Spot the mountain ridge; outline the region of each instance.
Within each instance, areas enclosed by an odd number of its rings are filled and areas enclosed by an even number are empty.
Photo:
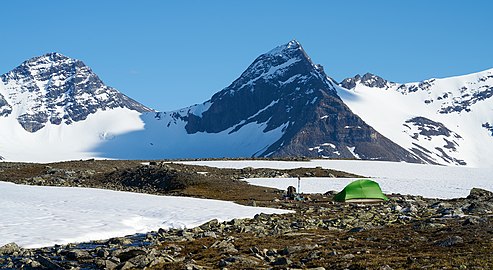
[[[59,125],[62,121],[68,124],[86,119],[88,115],[98,110],[104,110],[119,107],[124,107],[141,112],[153,110],[137,102],[113,88],[106,86],[94,72],[80,60],[67,57],[59,53],[51,52],[25,61],[11,71],[1,75],[0,79],[4,85],[0,98],[0,111],[3,103],[7,103],[11,110],[4,110],[3,115],[14,114],[25,130],[29,132],[36,132],[45,126],[47,122]]]
[[[489,127],[493,120],[491,113],[493,102],[493,69],[488,69],[479,72],[445,78],[434,78],[422,81],[402,84],[385,81],[384,85],[370,85],[357,76],[343,80],[339,94],[352,110],[359,115],[363,115],[367,122],[393,141],[416,154],[424,161],[429,163],[480,166],[480,164],[492,164],[493,160],[484,148],[493,147],[493,139]],[[384,122],[380,115],[394,115]],[[386,109],[378,108],[382,104],[386,104]]]
[[[356,102],[367,98],[369,103],[378,104],[369,95],[380,89],[394,98],[396,94],[402,97],[420,95],[421,105],[430,107],[442,104],[456,108],[457,104],[466,105],[463,109],[453,109],[442,114],[465,113],[469,107],[484,103],[491,95],[493,88],[469,89],[470,95],[458,100],[454,91],[450,97],[434,96],[430,89],[441,83],[439,78],[418,83],[402,84],[391,82],[371,73],[348,78],[338,84],[326,74],[322,66],[314,63],[298,41],[292,40],[257,57],[238,78],[203,103],[168,112],[157,112],[129,98],[115,89],[107,86],[81,61],[56,53],[49,53],[26,61],[12,71],[1,76],[0,91],[0,123],[12,130],[0,132],[0,141],[9,142],[18,148],[0,144],[0,155],[9,160],[26,160],[30,151],[48,151],[41,146],[32,146],[32,141],[45,142],[54,149],[46,160],[61,160],[91,157],[101,158],[136,159],[233,157],[270,157],[303,156],[314,158],[349,158],[423,163],[467,165],[471,164],[470,157],[461,157],[467,136],[430,114],[411,113],[404,118],[394,121],[398,136],[374,119],[393,112],[384,108],[400,106],[402,100],[396,98],[389,103],[375,105],[377,114]],[[481,128],[491,134],[493,119],[483,120]],[[480,84],[490,79],[472,75],[464,75],[476,78]],[[69,141],[81,141],[76,147]],[[426,140],[441,141],[431,145]],[[20,105],[25,100],[33,102]],[[27,134],[18,128],[18,123]]]
[[[228,86],[215,94],[207,102],[175,111],[157,113],[153,124],[146,120],[149,127],[166,126],[165,130],[158,130],[159,138],[163,139],[183,141],[180,147],[187,150],[172,149],[144,136],[132,140],[148,140],[150,145],[160,149],[167,157],[180,158],[189,157],[184,152],[194,155],[201,146],[183,137],[196,138],[214,134],[218,137],[224,136],[230,139],[237,136],[239,141],[227,141],[211,144],[211,148],[222,149],[216,153],[204,152],[194,157],[207,157],[211,155],[218,157],[302,156],[340,158],[368,158],[372,159],[415,162],[420,161],[411,154],[390,141],[367,125],[357,116],[353,114],[337,95],[336,85],[325,73],[322,66],[314,64],[298,41],[290,41],[256,58],[239,77]],[[185,130],[180,139],[168,137],[174,128]],[[238,150],[234,152],[237,147],[252,148],[248,151]],[[325,148],[324,145],[331,144],[333,148]]]

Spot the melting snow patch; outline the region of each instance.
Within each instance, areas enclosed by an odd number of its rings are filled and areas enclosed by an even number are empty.
[[[310,151],[318,150],[316,151],[319,153],[323,151],[325,150],[319,147],[321,146],[315,146],[317,147],[309,148],[307,149]]]
[[[216,218],[221,221],[237,218],[250,218],[259,213],[286,213],[290,211],[258,207],[248,207],[224,201],[167,196],[161,196],[85,188],[47,187],[17,185],[11,183],[0,182],[0,212],[3,216],[0,220],[0,246],[11,242],[15,242],[23,247],[28,248],[38,247],[108,238],[146,232],[159,229],[194,227]]]
[[[326,149],[321,148],[324,146],[328,146],[334,149],[337,147],[334,144],[330,143],[323,143],[323,144],[313,147],[307,149],[310,151],[318,150],[317,151],[318,153],[322,152]]]
[[[333,144],[331,143],[324,143],[320,145],[323,146],[328,146],[334,149],[337,147]]]
[[[355,158],[360,159],[361,159],[359,155],[356,153],[355,152],[355,147],[347,147],[347,148]]]
[[[196,161],[183,163],[224,168],[242,168],[246,167],[282,169],[305,168],[312,168],[319,167],[344,171],[371,178],[378,182],[385,193],[396,193],[416,195],[432,198],[442,198],[449,199],[467,196],[473,187],[482,188],[493,192],[493,183],[491,179],[493,168],[479,168],[453,167],[395,162],[353,160],[329,160],[325,159],[305,162],[267,161],[250,161],[246,160],[240,161]],[[351,180],[335,178],[301,178],[301,191],[323,193],[329,190],[340,190]],[[249,180],[252,184],[275,187],[282,189],[292,184],[289,179],[285,181],[278,178],[274,182],[270,180]]]

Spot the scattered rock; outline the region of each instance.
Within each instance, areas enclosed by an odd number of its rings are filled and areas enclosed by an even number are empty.
[[[109,256],[110,254],[108,250],[104,249],[98,249],[96,253],[97,256],[100,257],[105,258]]]
[[[437,246],[444,247],[449,247],[464,243],[463,238],[459,236],[452,236],[440,241],[438,241],[434,244]]]
[[[218,220],[216,219],[212,219],[214,220],[211,220],[199,226],[200,229],[205,230],[209,230],[213,228],[218,226],[219,224]]]
[[[275,260],[275,261],[271,263],[271,265],[278,266],[284,265],[288,265],[292,263],[290,260],[284,257],[280,257]]]
[[[360,269],[359,261],[353,264],[355,256],[377,253],[375,246],[388,252],[396,247],[414,249],[423,246],[429,247],[429,243],[439,247],[450,247],[469,245],[478,240],[474,233],[482,234],[484,241],[489,241],[493,238],[492,220],[489,213],[493,210],[492,192],[474,188],[468,197],[450,200],[430,199],[407,195],[392,194],[389,201],[376,204],[348,204],[333,202],[331,196],[333,192],[328,192],[326,197],[320,194],[311,196],[311,201],[298,202],[273,199],[274,193],[269,194],[266,199],[247,198],[241,203],[291,209],[297,213],[282,215],[257,214],[253,219],[235,219],[223,222],[212,220],[194,228],[165,230],[83,243],[35,249],[22,249],[13,243],[0,247],[0,268],[15,269],[141,269],[145,268],[162,269],[172,268],[187,269],[211,269],[218,268],[243,269],[247,268],[260,269],[264,268],[283,269],[326,269],[318,265],[330,266],[335,269]],[[98,172],[78,169],[60,169],[55,165],[42,168],[44,175],[29,180],[32,185],[35,181],[57,185],[70,185],[79,177],[78,183],[82,185],[89,183],[87,179]],[[192,174],[184,169],[178,170],[158,162],[154,165],[140,167],[124,177],[130,178],[141,173],[150,180],[149,170],[163,170],[163,176],[177,173]],[[412,250],[408,251],[416,257],[408,257],[406,267],[382,260],[368,268],[376,269],[409,268],[426,266]],[[285,172],[277,170],[259,170],[251,168],[243,172],[251,175],[282,176]],[[389,232],[397,228],[407,229],[406,235],[390,236],[380,232]],[[141,183],[132,182],[136,191],[155,192],[155,187],[142,189]],[[245,175],[239,174],[231,178],[235,181]],[[425,258],[432,265],[434,259]],[[324,232],[315,237],[314,232]],[[274,240],[267,244],[265,238]],[[441,252],[447,249],[435,248]],[[250,237],[245,242],[243,236]],[[458,233],[462,236],[450,236]],[[214,175],[209,171],[208,177]]]
[[[342,255],[342,259],[349,260],[353,259],[355,256],[354,254],[347,254],[343,256]]]
[[[5,245],[1,247],[0,248],[0,255],[12,255],[21,251],[21,248],[15,243],[10,243]]]
[[[37,259],[38,262],[45,267],[51,270],[63,270],[65,269],[58,264],[54,262],[48,258],[47,258],[43,256],[38,256]]]
[[[145,255],[146,253],[147,252],[143,250],[138,248],[129,248],[131,249],[126,249],[122,251],[117,251],[113,253],[113,257],[114,256],[120,259],[121,262],[124,262],[130,260],[130,259],[140,255]]]
[[[83,259],[90,258],[92,257],[90,253],[86,250],[75,249],[70,251],[66,254],[67,259],[72,260],[79,260]]]
[[[489,200],[493,198],[493,192],[486,190],[478,188],[472,188],[469,195],[468,194],[467,199],[472,200]]]
[[[118,270],[124,270],[135,269],[136,266],[131,263],[127,261],[127,262],[122,263],[118,268],[120,269]]]

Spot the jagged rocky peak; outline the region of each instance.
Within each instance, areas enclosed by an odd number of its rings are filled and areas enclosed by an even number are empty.
[[[315,68],[316,70],[323,71],[323,67],[318,64],[314,64],[311,59],[303,48],[301,44],[296,40],[291,40],[291,41],[283,45],[278,46],[267,53],[260,56],[257,60],[263,60],[267,59],[273,62],[271,64],[281,64],[283,63],[287,65],[302,61],[303,64],[307,64],[311,68]]]
[[[250,123],[266,123],[266,132],[287,123],[290,115],[298,113],[305,106],[314,104],[321,99],[321,92],[336,95],[335,88],[327,78],[320,65],[315,65],[307,55],[298,41],[292,40],[265,53],[256,58],[241,75],[238,79],[212,97],[206,111],[199,114],[190,114],[188,118],[187,131],[191,133],[200,132],[219,132],[238,125],[243,126]]]
[[[60,74],[62,70],[66,71],[71,70],[78,68],[82,68],[86,67],[82,61],[75,59],[70,58],[62,54],[56,52],[52,52],[36,57],[32,58],[24,62],[13,70],[3,75],[2,74],[2,79],[7,83],[11,80],[15,80],[23,76],[38,80],[44,80],[53,79],[55,75]],[[91,70],[87,67],[88,71]]]
[[[301,45],[298,41],[293,40],[285,44],[277,47],[264,54],[260,55],[245,71],[241,76],[228,87],[228,91],[220,93],[220,95],[227,94],[233,94],[238,91],[251,90],[258,84],[262,82],[268,82],[278,87],[294,81],[301,81],[305,80],[310,76],[315,74],[320,78],[324,78],[323,66],[314,64]]]
[[[54,63],[58,63],[68,61],[73,62],[78,61],[80,60],[73,59],[66,56],[60,53],[56,52],[50,52],[40,56],[34,57],[24,62],[27,65],[31,65],[33,66],[41,64]]]
[[[57,52],[54,52],[33,58],[24,62],[13,70],[3,75],[2,79],[7,86],[7,90],[18,90],[20,89],[13,89],[9,86],[16,84],[23,86],[20,90],[39,91],[43,91],[52,92],[56,90],[62,90],[59,86],[64,85],[67,91],[71,83],[79,83],[83,80],[89,82],[99,84],[103,84],[97,75],[87,66],[81,61],[76,59],[70,58]],[[82,90],[80,88],[71,90]]]
[[[304,50],[301,44],[296,40],[291,40],[291,41],[285,44],[276,47],[265,54],[263,55],[279,56],[283,57],[288,56],[289,58],[290,54],[303,52],[304,54]],[[305,57],[309,58],[308,57],[305,52]]]
[[[30,132],[35,132],[43,127],[49,122],[56,125],[63,123],[68,124],[86,119],[88,115],[98,111],[116,108],[126,108],[142,112],[151,110],[117,91],[116,89],[106,86],[94,72],[80,60],[70,58],[59,53],[53,52],[27,60],[13,70],[1,76],[0,78],[4,85],[4,99],[11,107],[9,114],[13,113],[23,128]],[[0,103],[3,103],[1,97]]]
[[[347,107],[337,94],[335,84],[324,72],[322,66],[314,64],[297,41],[290,41],[289,43],[279,46],[255,59],[243,74],[229,86],[213,96],[207,106],[201,106],[207,110],[198,110],[201,113],[189,113],[181,117],[186,123],[185,127],[188,134],[194,134],[199,132],[216,133],[227,131],[228,135],[239,134],[246,132],[251,136],[272,136],[273,140],[262,149],[257,149],[253,156],[301,156],[339,158],[357,158],[402,161],[419,162],[412,154],[385,138],[365,123]],[[198,112],[194,109],[186,111]],[[252,128],[257,133],[251,133]]]
[[[369,87],[372,87],[383,88],[387,86],[388,81],[376,75],[370,73],[366,73],[361,79],[361,83]]]
[[[388,87],[390,82],[378,76],[371,73],[367,73],[362,76],[358,74],[355,76],[351,78],[347,78],[343,80],[339,85],[347,89],[351,89],[355,88],[358,83],[369,87],[382,88],[386,88]]]
[[[341,87],[348,89],[352,89],[356,87],[357,83],[359,83],[361,80],[361,76],[358,74],[353,77],[347,78],[343,80],[340,84]]]

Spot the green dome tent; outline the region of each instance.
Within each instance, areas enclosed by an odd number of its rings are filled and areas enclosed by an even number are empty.
[[[353,182],[347,185],[342,191],[335,195],[334,200],[342,202],[359,201],[374,201],[389,200],[382,192],[379,184],[371,180],[367,179],[361,179]]]

